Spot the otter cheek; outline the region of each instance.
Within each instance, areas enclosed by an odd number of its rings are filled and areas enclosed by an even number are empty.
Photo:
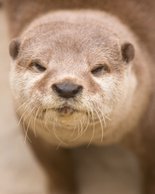
[[[21,81],[22,83],[22,84],[24,95],[27,99],[32,100],[33,100],[33,95],[35,94],[36,99],[38,94],[35,90],[35,87],[34,87],[37,83],[38,82],[41,80],[41,76],[39,75],[35,75],[35,76],[28,72],[26,72],[23,76]]]
[[[107,76],[109,77],[101,78],[102,79],[95,78],[95,80],[102,90],[102,91],[104,95],[107,100],[113,99],[114,96],[113,96],[115,83],[114,85],[115,80],[114,82],[114,77],[112,76]]]
[[[114,110],[118,103],[118,102],[115,100],[119,98],[117,98],[118,93],[117,95],[118,90],[116,82],[117,82],[116,78],[115,78],[111,76],[108,76],[104,78],[95,78],[96,83],[100,86],[101,90],[96,93],[96,97],[93,101],[97,102],[98,106],[98,109],[102,110],[102,114],[108,117],[110,117],[110,116]]]

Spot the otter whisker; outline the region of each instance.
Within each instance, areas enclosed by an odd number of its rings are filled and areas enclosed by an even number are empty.
[[[97,111],[99,116],[102,122],[103,119],[104,127],[106,127],[106,123],[105,114],[103,114],[103,111],[101,107],[97,106],[96,105],[96,109],[99,111]]]
[[[90,122],[89,123],[89,118],[87,118],[86,126],[85,126],[80,135],[73,139],[72,142],[75,141],[84,135],[84,134],[87,130]]]
[[[24,107],[24,111],[19,120],[18,125],[18,127],[21,123],[22,122],[22,125],[25,132],[26,131],[25,127],[27,126],[24,124],[24,121],[23,123],[22,120],[25,121],[26,119],[29,115],[29,107],[30,103],[28,103],[27,106]],[[28,140],[31,142],[30,138],[26,135]],[[27,116],[25,119],[25,115],[27,114]],[[26,104],[26,103],[25,102],[25,104]]]
[[[29,104],[29,100],[28,100],[26,101],[25,101],[19,105],[17,109],[15,110],[17,114],[21,108],[26,105]]]
[[[88,148],[93,140],[95,133],[95,126],[94,117],[94,113],[92,109],[90,109],[90,112],[93,123],[93,128],[92,135],[88,144],[87,146]]]
[[[20,125],[23,119],[29,108],[30,104],[31,103],[27,103],[27,105],[25,102],[25,105],[22,115],[21,115],[17,125],[18,127]]]
[[[52,123],[52,130],[54,134],[54,135],[56,138],[60,143],[61,144],[66,145],[68,144],[64,142],[57,134],[55,128],[55,123],[59,123],[58,122],[56,119],[55,117],[55,119]],[[46,128],[50,134],[50,131],[48,127],[46,125]]]
[[[82,132],[83,130],[83,126],[82,117],[79,121],[80,126],[80,130],[79,133],[80,131],[79,136]]]
[[[76,130],[77,125],[74,125],[73,131],[71,135],[72,139],[73,138]],[[73,118],[75,124],[75,115],[73,115]]]
[[[85,123],[82,117],[79,122],[81,127],[80,128],[80,132],[78,136],[82,136],[80,135],[83,134],[83,128]]]
[[[25,121],[29,114],[28,113],[26,119],[24,115],[22,119],[23,121],[22,126],[24,130],[24,136],[26,133],[26,124],[24,124]],[[27,136],[28,141],[31,142],[30,138]],[[26,112],[26,111],[25,110],[25,112]],[[24,138],[25,140],[25,137]]]
[[[47,112],[45,110],[44,115],[44,123],[43,121],[45,129],[47,129],[47,130],[50,134],[50,131],[48,127],[47,126],[47,122],[48,120],[46,118],[46,114]]]
[[[106,129],[107,125],[106,121],[109,120],[110,121],[111,120],[108,114],[103,114],[102,107],[100,108],[101,107],[97,107],[100,113],[104,123],[104,126]]]
[[[101,143],[103,141],[104,135],[104,127],[103,126],[102,119],[103,119],[104,122],[105,124],[105,118],[104,120],[103,117],[101,120],[101,118],[98,112],[94,107],[94,110],[99,120],[99,121],[101,128]],[[98,108],[98,107],[97,106],[97,108]]]
[[[67,143],[66,143],[57,135],[55,127],[55,122],[53,122],[53,126],[52,129],[54,133],[55,136],[60,143],[63,144],[67,145]]]
[[[34,117],[33,122],[33,129],[34,127],[33,131],[36,138],[37,137],[36,130],[36,121],[39,111],[40,113],[40,108],[39,106]]]
[[[87,109],[86,107],[87,113],[86,111],[87,118],[86,116],[87,119],[82,121],[84,122],[81,124],[83,124],[82,129],[80,135],[76,135],[78,136],[76,137],[72,140],[72,142],[75,141],[84,135],[87,130],[90,123],[90,120],[92,119],[89,119],[90,115],[90,111],[88,111],[90,107],[92,107],[88,104],[87,108],[88,107]]]
[[[28,133],[29,127],[33,118],[31,115],[35,109],[35,107],[34,107],[25,119],[26,121],[28,117],[29,119],[25,133],[25,143],[27,139],[31,142],[30,138],[28,137]]]

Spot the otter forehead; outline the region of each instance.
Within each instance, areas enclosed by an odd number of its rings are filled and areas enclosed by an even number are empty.
[[[88,60],[92,61],[94,59],[103,58],[101,59],[107,58],[112,60],[117,61],[121,59],[120,48],[120,40],[114,29],[110,28],[105,22],[101,22],[101,18],[99,19],[92,19],[92,14],[88,14],[87,17],[75,13],[74,16],[74,20],[66,20],[60,16],[64,13],[56,14],[50,14],[50,18],[47,14],[47,16],[39,19],[35,22],[22,34],[21,39],[21,50],[26,53],[24,56],[38,57],[36,56],[39,55],[46,56],[48,52],[48,57],[52,56],[60,60],[60,58],[66,57],[68,55],[74,57],[80,56],[78,57],[86,56],[84,60]],[[72,16],[67,12],[67,17]],[[47,22],[44,22],[46,17]],[[23,56],[23,53],[20,54]]]
[[[102,39],[100,38],[94,38],[89,36],[89,38],[85,37],[88,35],[79,35],[76,31],[75,34],[72,30],[72,32],[67,34],[62,32],[56,36],[51,34],[51,38],[48,34],[44,39],[40,37],[39,41],[34,38],[30,39],[21,44],[21,48],[22,52],[20,53],[19,58],[20,60],[20,54],[21,56],[21,60],[28,59],[30,60],[35,59],[41,59],[41,61],[47,64],[48,64],[53,61],[53,62],[58,63],[67,63],[68,65],[71,63],[76,65],[79,64],[87,64],[91,65],[92,64],[107,63],[116,64],[120,63],[121,59],[121,54],[120,50],[119,45],[113,43],[110,47],[110,45],[106,45],[103,40],[98,42],[97,44],[97,39]],[[32,41],[31,43],[29,42]]]
[[[101,27],[93,26],[92,28],[92,24],[86,26],[79,24],[81,25],[66,23],[61,23],[61,22],[57,24],[55,22],[51,22],[50,25],[51,28],[47,30],[46,25],[42,25],[35,28],[34,27],[32,31],[27,31],[27,32],[23,38],[22,36],[22,42],[21,47],[23,51],[30,51],[32,56],[32,52],[34,51],[35,53],[40,52],[38,53],[49,51],[47,52],[52,54],[60,53],[61,50],[61,54],[66,53],[74,53],[79,54],[84,53],[85,56],[89,55],[89,53],[94,54],[103,55],[105,52],[105,55],[109,54],[108,48],[109,49],[110,49],[112,54],[114,55],[113,59],[118,58],[120,51],[120,47],[119,40],[116,35],[111,36],[112,32],[110,32],[103,26],[99,26]]]

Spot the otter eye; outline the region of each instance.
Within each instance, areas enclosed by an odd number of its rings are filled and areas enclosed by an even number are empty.
[[[98,67],[93,68],[91,71],[91,73],[95,76],[99,76],[103,74],[104,73],[109,72],[109,68],[105,63],[104,65],[100,64],[98,65],[96,66]]]
[[[46,68],[42,65],[37,62],[32,62],[34,63],[31,63],[30,67],[34,70],[38,72],[42,72],[46,71]]]

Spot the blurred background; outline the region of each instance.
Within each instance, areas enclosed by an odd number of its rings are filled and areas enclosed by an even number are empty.
[[[46,194],[45,183],[46,179],[44,173],[31,153],[29,146],[25,142],[16,118],[13,107],[9,85],[9,57],[8,53],[9,37],[5,13],[2,7],[0,9],[0,194]],[[88,152],[83,150],[78,150],[75,154],[77,161],[78,175],[80,187],[80,194],[140,194],[140,174],[138,170],[136,161],[130,154],[119,148],[111,147],[112,148],[92,149]]]

